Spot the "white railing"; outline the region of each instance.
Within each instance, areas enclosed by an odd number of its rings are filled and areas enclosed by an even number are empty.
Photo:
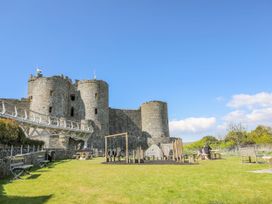
[[[17,106],[13,104],[8,103],[2,100],[2,102],[0,99],[0,116],[6,118],[11,118],[18,121],[23,122],[34,124],[42,126],[47,126],[53,128],[64,129],[74,131],[83,132],[87,132],[91,133],[92,131],[92,127],[82,123],[76,121],[68,120],[64,118],[57,117],[46,115],[29,110],[17,108]]]

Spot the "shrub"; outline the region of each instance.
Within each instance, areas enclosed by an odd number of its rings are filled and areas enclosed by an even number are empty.
[[[43,141],[35,140],[30,139],[26,137],[22,129],[21,129],[16,121],[9,119],[0,119],[0,142],[1,144],[14,145],[24,145],[22,144],[31,145],[36,145],[36,146],[40,145],[40,146],[44,145],[44,142]]]

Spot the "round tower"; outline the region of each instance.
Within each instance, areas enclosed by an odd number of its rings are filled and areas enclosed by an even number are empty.
[[[141,109],[142,128],[143,136],[147,137],[148,145],[156,144],[165,143],[169,142],[169,133],[168,116],[167,103],[159,101],[153,101],[142,104]]]
[[[38,76],[34,77],[31,77],[28,82],[28,95],[30,102],[30,110],[36,112],[47,115],[51,115],[59,117],[66,117],[68,114],[68,110],[69,88],[71,83],[69,79],[59,76],[47,77]]]
[[[108,85],[105,81],[99,80],[81,80],[77,82],[77,89],[79,92],[81,99],[84,104],[80,111],[81,118],[85,119],[87,121],[92,121],[94,126],[94,136],[104,140],[104,136],[109,135],[109,96]],[[93,144],[101,148],[103,145],[103,140],[97,142],[100,144]]]

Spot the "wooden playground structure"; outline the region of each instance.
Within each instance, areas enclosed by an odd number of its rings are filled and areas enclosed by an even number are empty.
[[[179,162],[181,162],[183,157],[183,144],[181,139],[176,139],[176,140],[172,142],[173,146],[173,160]]]
[[[163,144],[159,145],[152,144],[149,148],[145,150],[140,146],[139,146],[132,150],[129,149],[129,136],[127,132],[123,132],[125,133],[121,133],[110,135],[105,136],[105,163],[119,163],[134,164],[139,163],[137,164],[148,163],[150,164],[155,163],[166,164],[191,163],[195,163],[195,157],[193,156],[184,155],[183,148],[183,143],[181,139],[176,139],[172,141],[172,143]],[[125,139],[125,145],[122,145],[122,140]]]
[[[108,140],[112,138],[121,137],[121,140],[123,136],[125,139],[125,162],[128,163],[129,163],[129,159],[128,144],[128,133],[126,132],[124,133],[115,134],[111,135],[105,136],[105,154],[106,162],[110,162],[114,161],[115,163],[115,158],[117,157],[119,162],[121,160],[122,152],[123,151],[120,147],[119,152],[117,148],[117,147],[111,147],[110,151],[109,149],[108,151]],[[115,148],[115,150],[113,149]]]

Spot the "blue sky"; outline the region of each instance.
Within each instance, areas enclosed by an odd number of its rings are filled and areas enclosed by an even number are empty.
[[[5,1],[1,0],[0,5],[0,67],[1,71],[0,90],[0,97],[17,98],[26,96],[27,90],[27,81],[29,74],[34,73],[37,66],[41,67],[45,75],[65,74],[74,79],[87,79],[92,77],[95,69],[98,78],[105,80],[110,84],[110,103],[111,107],[130,108],[138,108],[141,103],[152,99],[167,101],[169,108],[169,117],[172,136],[180,136],[186,141],[191,141],[197,139],[206,134],[222,135],[228,123],[241,121],[250,129],[259,124],[271,125],[272,121],[272,105],[270,101],[272,89],[272,1],[233,0],[177,1],[144,0],[130,1],[109,0],[87,1]]]

